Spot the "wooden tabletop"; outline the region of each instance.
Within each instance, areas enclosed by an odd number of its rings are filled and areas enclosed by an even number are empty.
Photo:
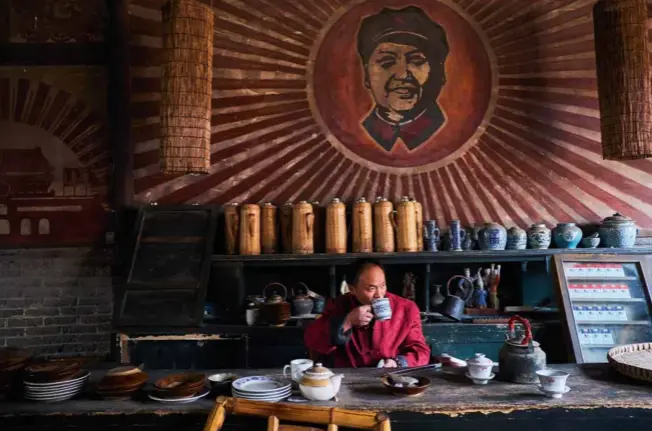
[[[568,371],[570,375],[567,384],[571,389],[562,399],[545,398],[534,385],[521,385],[492,380],[485,386],[472,384],[459,370],[427,370],[418,374],[431,379],[431,385],[425,393],[416,398],[405,398],[394,396],[383,387],[379,377],[385,372],[377,369],[342,369],[333,371],[345,374],[337,402],[314,403],[350,409],[396,412],[436,413],[452,416],[469,413],[511,413],[517,411],[555,409],[576,410],[602,408],[652,409],[652,384],[641,383],[619,376],[602,364],[586,365],[551,365],[552,368]],[[104,371],[96,371],[92,373],[89,392],[73,400],[58,403],[16,402],[0,402],[0,416],[61,414],[65,415],[104,414],[154,414],[207,412],[213,407],[214,395],[190,404],[175,405],[158,403],[147,398],[147,389],[138,399],[127,401],[107,401],[94,399],[91,391],[93,382],[102,377]],[[253,375],[280,375],[280,370],[272,369],[250,370],[218,370],[222,372],[232,372],[240,376]],[[164,375],[166,371],[149,371],[150,383]],[[206,370],[207,374],[218,372]]]

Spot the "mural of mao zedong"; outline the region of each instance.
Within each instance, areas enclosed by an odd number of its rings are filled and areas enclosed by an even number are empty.
[[[363,19],[358,34],[358,52],[364,68],[365,84],[375,102],[375,106],[362,124],[368,133],[381,147],[390,153],[399,137],[410,151],[416,149],[442,127],[445,121],[444,114],[437,103],[437,99],[446,81],[445,72],[445,61],[450,51],[445,30],[418,7],[411,6],[398,10],[385,8],[378,13]]]

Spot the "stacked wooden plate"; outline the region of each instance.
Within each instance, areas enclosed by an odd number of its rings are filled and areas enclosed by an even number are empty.
[[[4,398],[9,395],[12,389],[19,388],[21,371],[28,365],[31,355],[28,351],[16,348],[4,348],[0,350],[0,397]]]
[[[149,394],[149,398],[159,402],[174,403],[190,403],[207,395],[211,392],[206,388],[206,377],[204,374],[192,373],[179,373],[169,375],[155,382],[153,391]]]
[[[616,370],[622,374],[632,378],[647,382],[652,383],[652,343],[639,343],[617,346],[610,349],[607,356],[609,362]]]
[[[66,400],[72,398],[83,391],[88,380],[90,373],[81,369],[81,361],[69,359],[63,359],[59,360],[52,360],[37,364],[31,365],[25,368],[24,387],[24,398],[28,400],[48,402],[53,402]]]
[[[232,384],[232,392],[234,397],[259,401],[274,402],[282,400],[289,397],[292,393],[291,386],[291,381],[264,376],[251,376],[242,378],[235,380]]]
[[[140,390],[147,382],[149,377],[140,368],[132,366],[124,366],[109,370],[105,376],[99,382],[96,389],[97,394],[102,398],[109,400],[125,400],[130,398]]]

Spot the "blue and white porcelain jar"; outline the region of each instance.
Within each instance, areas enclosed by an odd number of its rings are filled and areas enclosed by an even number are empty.
[[[479,244],[481,250],[504,250],[507,242],[507,231],[503,226],[497,223],[492,222],[484,224],[484,228],[479,233]]]
[[[507,232],[507,238],[506,249],[511,250],[521,250],[526,249],[527,241],[527,236],[525,231],[517,227],[511,227]]]
[[[629,248],[634,246],[638,230],[634,221],[630,218],[617,213],[616,212],[613,216],[605,218],[599,228],[599,233],[603,246],[617,248]]]
[[[583,235],[582,230],[574,223],[558,223],[556,227],[553,230],[553,237],[557,248],[562,248],[575,249],[581,240]]]
[[[548,249],[551,243],[551,230],[544,224],[533,224],[527,232],[527,237],[528,247],[531,249]]]

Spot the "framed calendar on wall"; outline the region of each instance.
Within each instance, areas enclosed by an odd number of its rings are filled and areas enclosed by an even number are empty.
[[[578,363],[590,363],[607,362],[607,351],[617,345],[652,341],[652,325],[650,279],[650,256],[642,255],[579,255],[567,254],[554,256],[558,295],[568,331],[570,343],[569,360]]]

